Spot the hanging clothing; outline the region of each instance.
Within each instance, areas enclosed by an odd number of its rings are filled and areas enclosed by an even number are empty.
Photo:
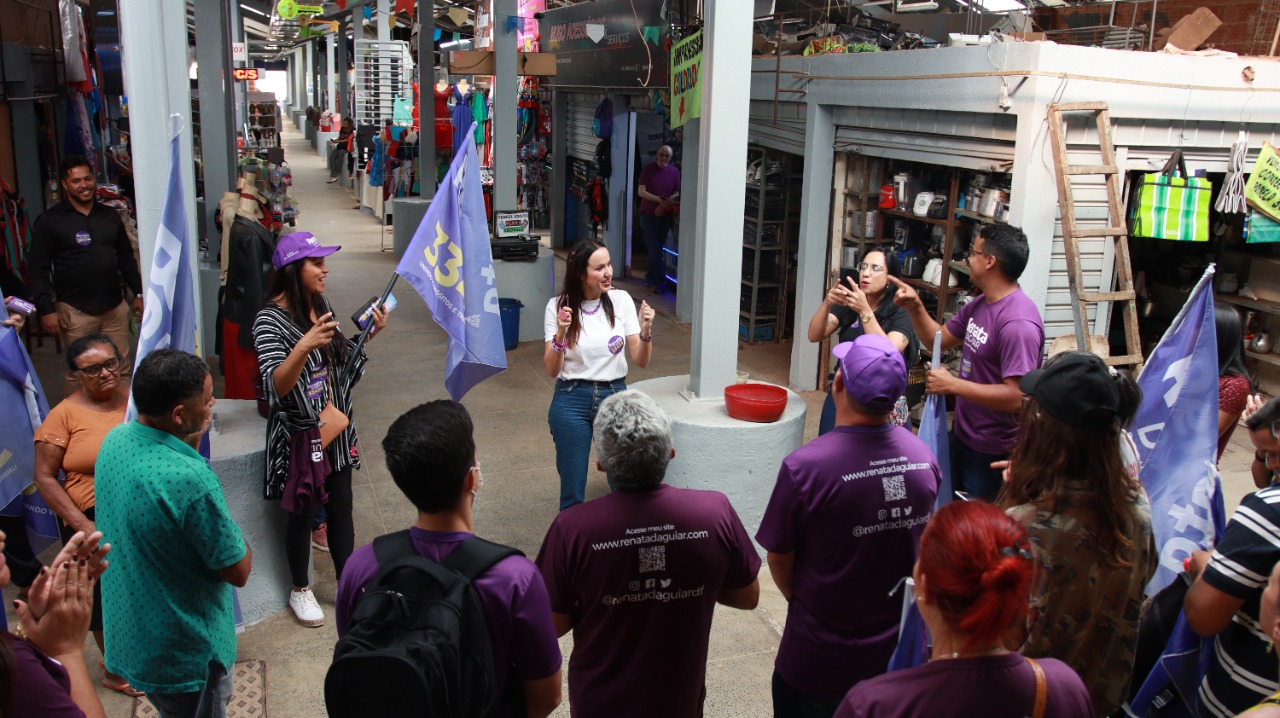
[[[24,284],[28,282],[27,264],[31,243],[31,232],[24,198],[0,177],[0,237],[3,241],[2,247],[4,268]]]
[[[446,86],[443,90],[433,86],[434,101],[435,145],[438,150],[446,150],[452,146],[452,134],[453,130],[448,103],[451,88]]]
[[[373,155],[369,163],[368,176],[368,185],[381,187],[384,182],[386,159],[386,146],[380,133],[373,138],[374,146]]]
[[[452,146],[453,152],[456,156],[464,142],[474,121],[472,103],[475,93],[469,91],[465,95],[460,92],[455,84],[453,88],[453,95],[455,103],[452,113],[452,121],[454,130]]]
[[[479,90],[473,90],[472,94],[473,98],[471,103],[473,122],[481,126],[476,129],[475,140],[478,145],[484,144],[486,124],[489,118],[487,99],[485,93]]]

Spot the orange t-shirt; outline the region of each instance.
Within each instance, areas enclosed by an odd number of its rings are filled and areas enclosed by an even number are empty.
[[[121,406],[118,410],[102,412],[64,400],[55,406],[35,433],[35,442],[45,442],[64,448],[65,452],[61,468],[66,476],[64,487],[69,496],[80,510],[84,511],[95,506],[94,475],[95,462],[102,443],[109,431],[124,422],[126,406]]]

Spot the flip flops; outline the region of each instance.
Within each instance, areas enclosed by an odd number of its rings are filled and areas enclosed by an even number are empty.
[[[145,693],[132,687],[127,681],[119,684],[111,684],[105,677],[101,682],[102,686],[110,690],[116,691],[130,697],[143,697]]]
[[[117,684],[112,684],[104,677],[100,684],[105,688],[133,698],[145,696],[145,693],[132,687],[127,681]],[[99,661],[99,665],[105,672],[106,670],[104,661]]]

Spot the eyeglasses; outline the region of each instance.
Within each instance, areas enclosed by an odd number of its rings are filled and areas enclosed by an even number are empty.
[[[120,367],[121,361],[119,357],[115,357],[98,364],[94,364],[77,369],[88,377],[98,377],[104,370],[111,373],[115,373]]]
[[[878,274],[885,271],[885,266],[878,264],[861,263],[858,267],[859,272],[869,272],[873,274]]]
[[[658,152],[657,157],[662,158],[670,158],[672,155],[669,153],[659,153]]]
[[[974,248],[970,248],[970,249],[966,255],[966,258],[971,257],[975,255],[984,255],[988,253],[978,250]]]

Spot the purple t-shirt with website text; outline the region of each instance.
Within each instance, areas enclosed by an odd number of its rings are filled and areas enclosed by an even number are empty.
[[[473,585],[483,605],[494,660],[496,685],[505,686],[512,670],[520,680],[533,681],[548,677],[560,668],[562,659],[557,636],[551,617],[545,585],[535,566],[524,556],[511,556],[500,561],[474,581]],[[336,623],[339,636],[345,635],[357,602],[377,573],[378,565],[373,547],[371,543],[356,550],[345,565],[336,598]],[[419,554],[437,562],[441,561],[462,542],[474,534],[464,532],[438,532],[412,527],[410,533]],[[502,716],[524,716],[514,708],[524,705],[521,696],[503,696]]]
[[[1036,691],[1034,672],[1027,660],[1018,654],[1010,653],[1004,655],[938,660],[912,668],[882,675],[854,686],[837,709],[834,718],[970,718],[977,715],[986,718],[1024,718],[1033,714]],[[1093,714],[1090,696],[1078,675],[1063,662],[1050,658],[1037,659],[1045,675],[1047,701],[1044,718],[1087,718]]]
[[[647,192],[660,197],[668,197],[680,191],[680,170],[670,163],[660,169],[656,162],[647,165],[642,169],[637,186],[644,186]],[[639,210],[642,214],[653,214],[658,206],[657,202],[641,198]]]
[[[573,716],[697,718],[702,712],[709,635],[715,602],[722,588],[737,589],[752,584],[762,563],[743,525],[726,497],[718,492],[676,488],[664,484],[651,491],[613,493],[563,511],[553,521],[536,561],[545,578],[553,612],[574,615],[574,647],[569,659],[569,702]]]
[[[980,296],[962,307],[946,325],[947,330],[962,341],[962,356],[959,378],[986,385],[1002,384],[1006,378],[1016,378],[1040,367],[1044,346],[1044,327],[1038,308],[1019,288],[996,302],[988,303]],[[1007,455],[1015,443],[1018,424],[1018,414],[989,409],[957,396],[954,423],[955,433],[968,447],[978,452],[995,455]]]
[[[941,475],[934,455],[915,434],[901,427],[886,424],[878,426],[839,426],[802,447],[784,459],[756,538],[770,553],[795,554],[793,589],[775,669],[793,689],[838,699],[857,681],[884,673],[896,643],[902,603],[900,594],[888,595],[900,580],[911,575],[921,535],[931,514]]]

